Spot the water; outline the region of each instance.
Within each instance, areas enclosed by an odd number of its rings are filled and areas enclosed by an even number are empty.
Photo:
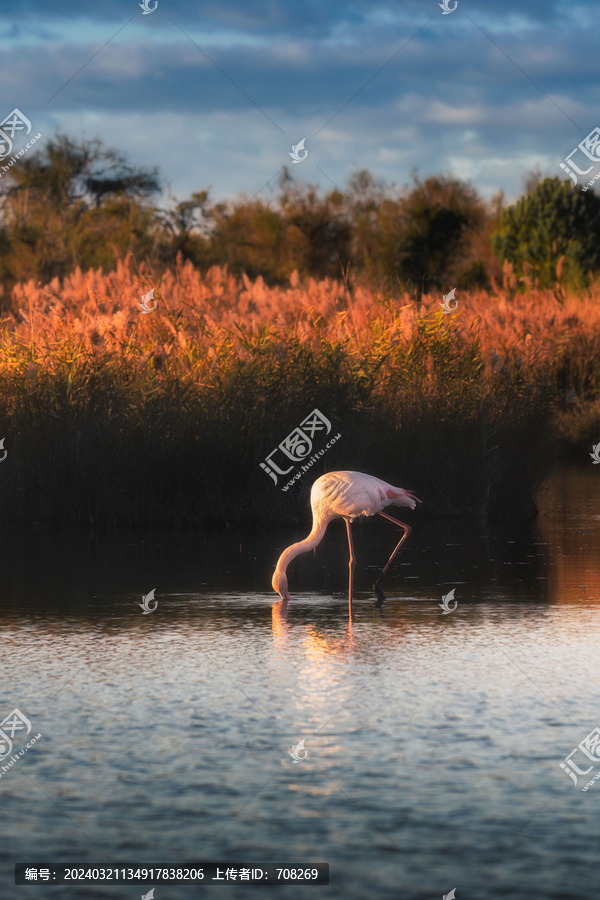
[[[456,897],[589,898],[597,893],[597,848],[600,819],[600,782],[582,793],[558,765],[600,722],[598,667],[600,579],[600,472],[592,467],[554,472],[540,501],[542,513],[532,528],[490,535],[478,524],[428,524],[412,513],[413,533],[384,584],[389,600],[378,609],[369,586],[397,539],[394,527],[378,518],[354,527],[357,556],[354,622],[349,621],[346,589],[347,549],[344,526],[335,522],[318,551],[296,560],[289,571],[293,601],[285,611],[269,589],[270,572],[282,547],[298,538],[298,530],[270,534],[141,532],[5,534],[2,539],[2,719],[16,706],[42,737],[1,776],[0,897],[139,898],[150,886],[14,886],[14,862],[66,862],[85,867],[111,867],[127,861],[178,866],[204,861],[293,864],[330,863],[330,886],[279,886],[278,898],[439,898],[456,887]],[[235,898],[259,895],[248,885],[157,886],[155,900],[209,896]],[[158,610],[145,616],[137,603],[155,587]],[[437,604],[453,586],[458,607],[446,616]],[[308,758],[294,765],[288,751],[304,738]]]

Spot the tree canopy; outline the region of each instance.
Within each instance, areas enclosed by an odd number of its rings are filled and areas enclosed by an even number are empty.
[[[492,236],[492,247],[499,257],[512,263],[516,274],[538,278],[541,286],[548,286],[556,282],[558,261],[564,256],[562,275],[564,280],[579,285],[589,272],[596,272],[600,267],[600,198],[592,191],[583,191],[568,181],[555,177],[531,182],[529,191],[514,204],[502,211],[498,230]]]
[[[524,197],[502,210],[502,195],[487,204],[469,183],[448,175],[434,175],[422,180],[414,173],[412,183],[400,191],[362,169],[351,174],[344,189],[321,191],[317,186],[294,181],[284,166],[277,193],[251,198],[243,196],[214,203],[204,187],[165,208],[157,205],[161,187],[158,172],[133,166],[123,153],[107,148],[100,139],[78,141],[59,134],[14,165],[0,181],[0,282],[5,296],[15,282],[31,279],[44,282],[66,275],[75,268],[113,268],[117,259],[131,251],[137,261],[148,260],[156,271],[172,266],[178,254],[203,270],[212,265],[227,265],[232,273],[264,278],[269,284],[285,283],[295,269],[301,277],[338,278],[349,270],[353,278],[385,290],[411,289],[418,298],[423,292],[489,287],[490,277],[500,277],[502,260],[511,262],[519,276],[537,277],[544,286],[557,280],[559,260],[564,257],[562,276],[578,282],[600,269],[600,198],[591,190],[585,192],[558,178],[542,180],[538,172],[528,181]]]

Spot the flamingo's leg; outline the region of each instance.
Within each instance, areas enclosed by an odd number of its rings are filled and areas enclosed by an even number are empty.
[[[349,546],[349,604],[350,616],[352,612],[352,600],[353,578],[355,563],[355,558],[351,530],[351,522],[347,519],[345,519]]]
[[[410,534],[412,530],[410,526],[384,513],[380,512],[379,515],[404,529],[404,533],[401,539],[393,551],[388,561],[373,586],[379,600],[381,602],[386,599],[385,595],[379,584],[381,579],[387,572],[396,554],[404,542]]]

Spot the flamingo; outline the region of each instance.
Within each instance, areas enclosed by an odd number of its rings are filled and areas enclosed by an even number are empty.
[[[373,586],[380,603],[387,599],[380,586],[380,580],[388,570],[396,554],[412,530],[409,525],[381,511],[391,505],[404,506],[414,509],[420,500],[411,492],[389,484],[377,477],[354,471],[335,471],[320,476],[313,484],[311,491],[311,504],[313,516],[312,530],[305,539],[289,546],[279,557],[272,579],[272,586],[284,601],[293,600],[288,590],[287,567],[295,557],[316,547],[321,541],[330,522],[335,518],[344,518],[346,525],[350,552],[349,567],[349,603],[352,604],[352,588],[355,559],[351,531],[351,524],[354,518],[378,514],[402,528],[405,532]]]

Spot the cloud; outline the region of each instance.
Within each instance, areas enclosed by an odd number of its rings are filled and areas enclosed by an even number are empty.
[[[291,145],[304,137],[310,157],[292,174],[331,187],[314,166],[316,162],[339,184],[355,168],[366,168],[389,181],[406,182],[415,166],[424,175],[452,169],[458,175],[467,172],[488,191],[495,171],[497,186],[513,196],[521,191],[524,165],[535,159],[552,174],[561,174],[558,163],[596,123],[597,95],[592,2],[569,3],[538,0],[490,0],[475,8],[460,0],[456,13],[443,17],[435,4],[425,7],[421,0],[393,3],[349,2],[282,4],[266,0],[197,3],[193,0],[160,0],[156,12],[143,17],[135,1],[125,10],[122,0],[82,5],[74,0],[29,0],[11,9],[11,23],[0,17],[4,48],[1,71],[6,112],[18,105],[46,136],[59,129],[73,136],[101,137],[105,143],[127,153],[134,164],[158,168],[180,196],[210,184],[220,197],[244,188],[251,194],[286,163]]]

